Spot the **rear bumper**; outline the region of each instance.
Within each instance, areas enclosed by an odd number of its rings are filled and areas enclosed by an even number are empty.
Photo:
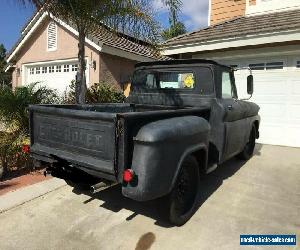
[[[71,154],[73,153],[67,153],[63,151],[59,150],[58,154],[55,149],[50,149],[46,151],[37,150],[34,146],[31,149],[31,156],[35,159],[41,162],[50,164],[51,166],[55,166],[55,168],[60,169],[67,166],[72,166],[73,169],[78,169],[92,176],[92,177],[99,178],[111,181],[116,181],[115,173],[106,170],[107,162],[93,159],[92,164],[90,158],[86,160],[85,157],[81,157],[82,161],[74,160],[78,158],[78,154],[76,157]],[[94,164],[98,164],[96,168]]]

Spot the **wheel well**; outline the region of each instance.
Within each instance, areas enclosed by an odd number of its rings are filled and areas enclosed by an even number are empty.
[[[196,158],[199,168],[200,175],[201,174],[205,174],[206,170],[207,162],[207,150],[203,148],[196,151],[191,154]]]

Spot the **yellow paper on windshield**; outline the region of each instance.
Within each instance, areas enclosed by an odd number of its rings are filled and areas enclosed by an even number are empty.
[[[187,74],[185,77],[183,83],[184,81],[184,87],[187,88],[194,88],[194,78],[193,74]]]

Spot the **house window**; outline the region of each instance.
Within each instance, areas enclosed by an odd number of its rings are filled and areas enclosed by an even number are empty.
[[[33,75],[34,73],[34,68],[30,68],[30,75]]]
[[[61,72],[61,65],[57,65],[56,68],[56,72]]]
[[[73,72],[78,70],[78,64],[73,64],[72,66],[72,70]]]
[[[253,70],[264,70],[265,68],[265,63],[257,63],[255,64],[249,64],[250,69]]]
[[[36,67],[36,74],[40,74],[40,67]]]
[[[271,63],[266,63],[266,70],[279,69],[283,69],[283,62],[269,62]]]
[[[269,62],[267,63],[261,63],[249,64],[249,66],[251,69],[252,70],[266,70],[283,69],[284,67],[284,63],[282,62]]]
[[[50,22],[49,26],[48,24],[47,35],[47,50],[49,51],[53,51],[57,49],[57,24],[56,26],[55,22]]]
[[[54,66],[50,66],[49,69],[49,73],[54,73],[55,69],[55,67]]]
[[[47,72],[47,67],[42,67],[42,74],[48,73]]]
[[[64,67],[64,72],[69,72],[69,65],[65,64]]]

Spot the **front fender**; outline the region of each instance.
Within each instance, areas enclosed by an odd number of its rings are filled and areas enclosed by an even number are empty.
[[[179,117],[162,120],[150,123],[141,128],[134,140],[134,149],[131,169],[135,172],[136,176],[135,181],[122,187],[122,191],[123,195],[129,198],[140,201],[150,200],[161,197],[167,194],[171,191],[182,162],[185,156],[203,148],[207,150],[208,146],[210,127],[209,123],[204,118],[193,116],[187,116],[185,117]]]

